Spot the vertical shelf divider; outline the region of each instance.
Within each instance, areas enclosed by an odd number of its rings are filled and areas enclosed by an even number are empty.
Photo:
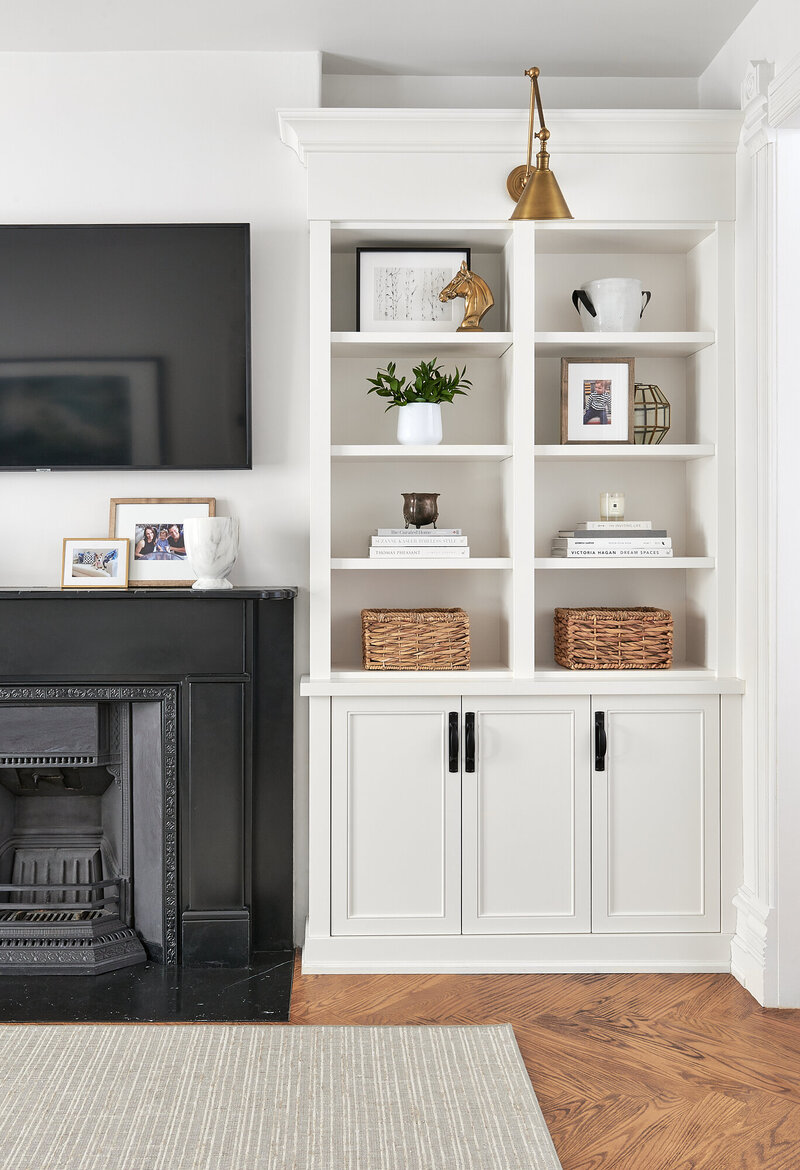
[[[535,229],[533,223],[515,223],[511,242],[510,307],[513,338],[513,362],[510,439],[513,445],[511,550],[513,562],[512,577],[512,608],[509,652],[511,670],[516,676],[533,677],[535,660],[534,645],[535,586],[534,555],[534,301]]]
[[[310,379],[310,598],[310,672],[312,677],[326,679],[330,677],[331,661],[331,413],[331,227],[328,221],[310,221],[310,247],[311,271],[315,277],[311,284],[309,313]]]

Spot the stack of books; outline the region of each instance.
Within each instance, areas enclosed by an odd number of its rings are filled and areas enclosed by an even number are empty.
[[[378,528],[371,537],[369,553],[371,558],[467,558],[470,554],[466,536],[462,534],[462,529],[424,529]]]
[[[651,521],[585,521],[578,523],[573,530],[560,530],[552,540],[551,555],[560,558],[589,559],[594,557],[611,558],[627,557],[648,558],[669,558],[673,556],[672,542],[665,529],[653,529]]]

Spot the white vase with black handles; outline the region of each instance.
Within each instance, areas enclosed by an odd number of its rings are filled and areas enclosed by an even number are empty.
[[[226,590],[234,588],[227,578],[237,559],[239,538],[239,519],[227,517],[204,517],[188,519],[184,522],[184,536],[188,562],[197,578],[192,586],[193,590]]]
[[[639,330],[642,316],[651,298],[651,292],[642,289],[642,281],[632,278],[605,278],[587,282],[572,293],[573,304],[580,317],[585,332],[634,332]]]
[[[435,403],[417,402],[398,407],[397,436],[398,443],[406,445],[433,445],[441,443],[443,435],[442,427],[441,404]]]

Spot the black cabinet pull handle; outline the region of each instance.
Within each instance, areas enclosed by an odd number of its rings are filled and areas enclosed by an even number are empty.
[[[449,770],[451,773],[458,772],[459,768],[459,716],[457,712],[449,712]]]
[[[607,738],[605,726],[605,717],[604,712],[599,711],[595,713],[595,771],[605,771],[605,760],[607,748]]]
[[[465,743],[464,747],[465,755],[465,772],[470,773],[475,773],[475,712],[467,712],[465,715]]]

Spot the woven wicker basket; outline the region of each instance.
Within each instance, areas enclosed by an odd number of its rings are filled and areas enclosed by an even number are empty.
[[[468,670],[470,663],[469,617],[464,610],[455,609],[366,609],[361,611],[363,667],[368,670]]]
[[[673,619],[668,611],[647,607],[623,609],[596,607],[582,609],[556,608],[554,612],[554,654],[556,663],[573,670],[612,669],[669,669],[672,663]]]

